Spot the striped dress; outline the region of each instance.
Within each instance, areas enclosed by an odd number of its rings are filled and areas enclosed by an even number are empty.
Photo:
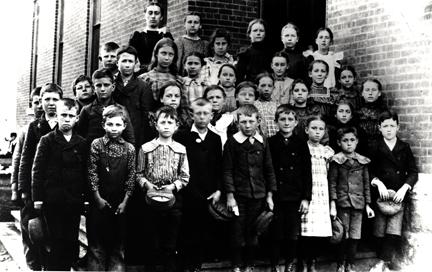
[[[312,198],[309,205],[309,210],[307,214],[302,215],[301,220],[301,236],[324,237],[330,237],[332,234],[331,220],[330,218],[329,193],[327,175],[329,159],[334,155],[334,151],[330,147],[321,145],[313,145],[308,141],[308,145],[311,156],[312,164]]]

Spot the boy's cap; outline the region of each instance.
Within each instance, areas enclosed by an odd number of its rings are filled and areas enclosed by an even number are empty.
[[[176,200],[176,199],[172,192],[168,190],[160,189],[162,190],[153,189],[151,189],[147,191],[145,199],[146,203],[151,207],[158,210],[165,210],[173,206]]]
[[[388,191],[389,195],[389,199],[385,201],[379,198],[377,201],[377,206],[380,211],[385,215],[390,216],[394,215],[399,212],[403,209],[403,204],[401,203],[395,203],[393,200],[394,195],[395,197],[396,192],[393,190],[389,189]]]
[[[226,203],[225,201],[219,201],[213,204],[213,202],[211,201],[208,206],[208,210],[212,217],[220,221],[228,221],[232,219],[234,217],[234,213],[230,212],[227,208]]]
[[[273,219],[274,214],[273,213],[272,211],[264,210],[256,219],[253,225],[253,230],[254,228],[257,235],[258,236],[264,233],[268,228]]]
[[[344,227],[340,218],[338,217],[335,218],[337,219],[332,220],[332,235],[330,238],[330,243],[333,244],[337,244],[341,242],[345,232],[344,229]]]

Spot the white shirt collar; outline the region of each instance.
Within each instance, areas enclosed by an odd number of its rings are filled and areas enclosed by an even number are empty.
[[[208,131],[207,129],[205,133],[200,133],[196,127],[194,123],[191,128],[191,132],[196,132],[199,136],[202,141],[204,141],[206,136],[208,132]]]
[[[389,141],[384,138],[383,137],[384,141],[390,150],[391,151],[393,150],[396,144],[397,140],[396,136],[394,139],[394,140]]]
[[[233,135],[233,136],[235,140],[239,143],[242,143],[248,139],[249,139],[249,137],[244,135],[241,131],[240,131]],[[258,133],[256,132],[252,137],[257,140],[261,143],[265,142],[264,141],[263,137]]]

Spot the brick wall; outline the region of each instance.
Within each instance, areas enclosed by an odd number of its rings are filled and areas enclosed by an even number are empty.
[[[79,75],[85,73],[85,60],[87,56],[87,51],[86,47],[87,39],[87,0],[77,0],[73,1],[64,1],[65,4],[64,9],[64,25],[63,48],[62,86],[66,96],[72,96],[73,94],[71,87],[72,81]]]
[[[431,60],[432,38],[430,31],[432,23],[431,16],[431,0],[403,1],[394,2],[390,1],[368,0],[363,1],[347,0],[328,0],[327,9],[327,24],[335,33],[334,45],[335,51],[344,51],[347,62],[355,66],[361,80],[370,76],[376,77],[384,84],[384,92],[388,100],[388,104],[400,114],[400,137],[409,142],[415,154],[421,172],[432,173],[432,75],[430,67]]]
[[[232,46],[231,50],[234,54],[239,47],[246,45],[249,41],[246,32],[248,22],[260,16],[259,15],[259,0],[221,0],[215,1],[197,0],[193,1],[181,0],[175,0],[171,1],[168,1],[168,25],[176,38],[184,34],[184,28],[183,24],[184,14],[188,11],[193,11],[200,14],[202,23],[202,36],[208,40],[216,26],[225,28],[232,34]]]

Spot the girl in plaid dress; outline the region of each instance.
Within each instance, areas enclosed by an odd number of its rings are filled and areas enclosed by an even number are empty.
[[[302,249],[303,266],[306,266],[308,272],[315,271],[315,260],[319,250],[319,245],[325,241],[324,237],[331,237],[332,231],[330,213],[328,184],[327,175],[329,159],[334,155],[334,151],[330,147],[321,145],[320,142],[325,135],[326,125],[321,116],[312,116],[307,121],[307,126],[305,130],[308,137],[308,145],[311,156],[312,172],[312,197],[307,214],[302,215],[301,220]]]

